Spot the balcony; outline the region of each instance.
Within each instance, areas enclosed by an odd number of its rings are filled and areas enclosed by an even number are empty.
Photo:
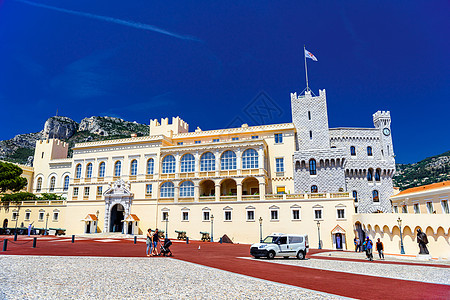
[[[231,195],[233,196],[220,196],[220,201],[237,201],[237,196],[235,195]]]

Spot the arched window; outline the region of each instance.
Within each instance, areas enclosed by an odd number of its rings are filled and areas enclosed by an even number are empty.
[[[51,177],[50,181],[50,185],[49,189],[51,193],[52,192],[55,190],[56,179],[53,175],[53,177]]]
[[[371,169],[368,169],[367,176],[367,180],[369,181],[373,181],[373,169],[369,168]]]
[[[311,193],[317,193],[318,191],[318,187],[316,185],[312,185],[311,188]]]
[[[36,192],[40,192],[42,188],[42,177],[40,177],[39,179],[38,177],[36,188]]]
[[[228,150],[224,152],[221,157],[221,170],[235,170],[236,168],[236,155],[233,151],[229,150]]]
[[[185,181],[181,183],[180,188],[180,197],[193,197],[194,195],[194,184],[190,181]]]
[[[160,194],[162,199],[163,198],[173,198],[174,196],[174,184],[171,182],[166,182],[161,185]]]
[[[148,159],[147,164],[147,174],[150,175],[154,174],[154,162],[153,158],[149,158],[151,159]]]
[[[130,175],[135,176],[137,175],[137,170],[138,164],[137,160],[132,160],[131,165]]]
[[[357,192],[355,189],[352,193],[354,200],[354,202],[358,202],[358,197]]]
[[[105,176],[105,162],[101,162],[99,166],[99,176],[97,177],[102,178]]]
[[[166,174],[171,173],[175,173],[175,157],[172,155],[167,155],[167,156],[163,158],[162,165],[162,173]]]
[[[184,155],[183,155],[180,162],[181,166],[181,170],[179,170],[183,173],[190,172],[194,172],[195,170],[195,159],[193,155],[191,154],[186,154]]]
[[[75,178],[79,179],[80,177],[81,179],[81,174],[82,168],[81,164],[78,164],[76,167]]]
[[[121,161],[117,161],[114,166],[114,176],[116,177],[120,177],[121,175]]]
[[[252,149],[248,149],[244,151],[242,157],[242,168],[245,169],[254,169],[258,168],[258,154],[256,150]]]
[[[92,176],[92,163],[89,163],[86,168],[86,178],[91,178]]]
[[[355,146],[351,146],[350,148],[350,152],[351,156],[356,156],[356,151]]]
[[[69,177],[67,174],[64,178],[64,183],[63,190],[66,191],[68,190],[69,186]]]
[[[376,169],[375,176],[375,181],[380,181],[381,175],[381,171],[380,169]]]
[[[314,159],[310,159],[309,163],[309,167],[310,175],[315,175],[317,174],[316,167],[316,160]]]
[[[204,172],[205,171],[215,171],[215,156],[214,154],[210,152],[207,152],[203,154],[200,159],[200,171]]]
[[[373,155],[372,151],[372,147],[370,146],[368,146],[367,149],[367,154],[368,156],[372,156]]]
[[[379,192],[377,190],[373,190],[372,194],[373,202],[379,202]]]

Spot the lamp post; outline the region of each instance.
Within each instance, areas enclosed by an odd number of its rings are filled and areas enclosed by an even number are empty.
[[[318,236],[318,241],[319,239],[318,245],[318,249],[322,249],[320,235],[320,221],[317,220]]]
[[[165,219],[166,223],[165,234],[166,240],[168,237],[168,229],[169,215],[167,211],[166,216],[166,221]]]
[[[97,231],[97,227],[99,220],[98,218],[99,214],[99,210],[97,210],[96,213],[96,217],[97,219],[95,223],[95,233],[99,232]]]
[[[47,227],[48,223],[48,219],[50,214],[48,212],[46,215],[46,222],[45,235],[48,235]]]
[[[401,245],[401,254],[405,254],[403,242],[402,235],[402,221],[400,217],[398,217],[397,221],[400,229],[400,233]]]
[[[214,217],[212,214],[210,218],[211,224],[211,232],[210,241],[213,242],[213,225]]]
[[[18,208],[16,216],[15,231],[14,231],[16,235],[17,231],[17,226],[19,215],[19,210]]]
[[[262,217],[259,218],[260,228],[260,243],[264,242],[263,241],[262,236],[262,225],[263,221]]]

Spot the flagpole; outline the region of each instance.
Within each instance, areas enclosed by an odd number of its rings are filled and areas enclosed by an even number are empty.
[[[309,87],[308,78],[307,69],[306,54],[306,49],[304,44],[304,52],[305,68],[306,82],[307,88],[306,86],[306,91],[309,91]]]

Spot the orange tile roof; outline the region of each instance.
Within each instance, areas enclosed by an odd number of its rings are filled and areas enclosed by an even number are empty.
[[[407,194],[429,190],[450,186],[450,180],[448,181],[440,182],[422,186],[411,188],[405,190],[393,196],[396,197],[402,195]]]

